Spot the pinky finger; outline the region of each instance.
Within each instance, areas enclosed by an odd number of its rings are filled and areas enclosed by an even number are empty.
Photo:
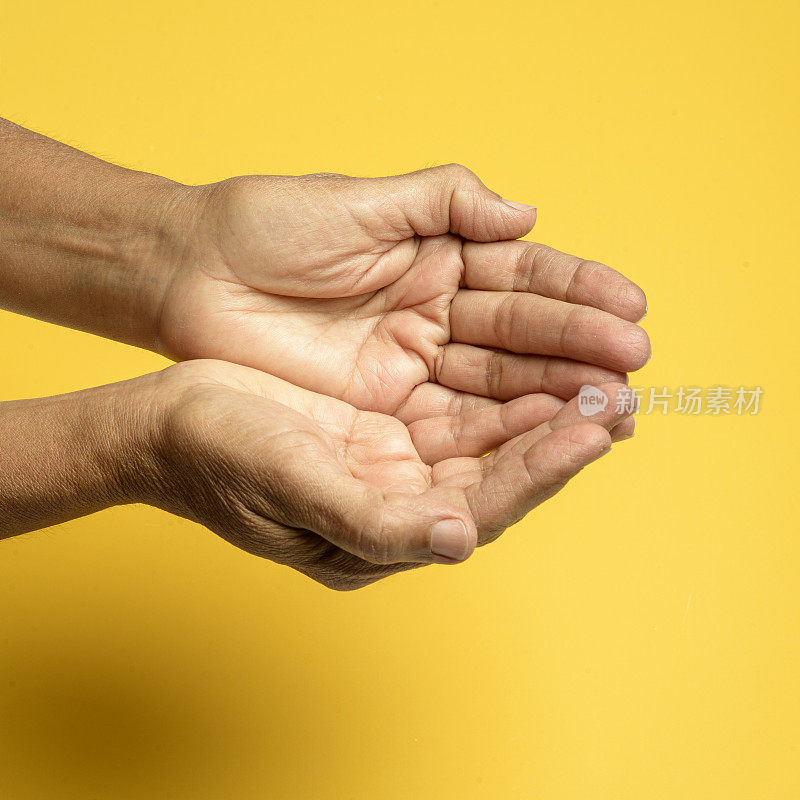
[[[612,442],[619,442],[633,437],[635,432],[635,419],[633,416],[629,416],[614,426],[611,430],[611,434]]]

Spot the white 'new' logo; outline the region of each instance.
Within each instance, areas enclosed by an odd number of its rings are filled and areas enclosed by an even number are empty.
[[[578,394],[578,410],[584,416],[591,416],[605,409],[608,402],[608,397],[603,391],[596,387],[589,385],[583,385]]]

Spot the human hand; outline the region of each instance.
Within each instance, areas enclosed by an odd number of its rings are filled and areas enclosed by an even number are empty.
[[[407,423],[462,408],[468,409],[537,392],[572,398],[582,384],[625,379],[622,373],[642,367],[651,354],[648,336],[634,322],[645,314],[644,292],[616,271],[536,244],[511,240],[526,234],[534,224],[536,210],[507,204],[465,168],[451,165],[395,177],[371,179],[324,174],[296,177],[248,176],[190,189],[181,186],[179,209],[184,219],[185,241],[161,305],[159,339],[162,350],[178,359],[217,358],[261,369],[298,385],[345,400],[358,408],[392,414]]]
[[[429,563],[458,563],[560,489],[584,466],[610,450],[612,440],[631,436],[634,420],[615,412],[614,395],[621,384],[603,386],[612,402],[589,422],[578,413],[576,400],[566,404],[548,395],[532,395],[476,412],[468,421],[442,418],[420,422],[408,428],[390,415],[360,411],[339,400],[316,394],[255,370],[216,361],[194,361],[176,365],[159,374],[151,403],[152,457],[138,498],[201,523],[245,551],[291,566],[334,589],[354,589],[413,566]]]
[[[505,203],[465,168],[452,165],[389,178],[357,179],[334,175],[243,177],[195,188],[109,164],[0,119],[0,307],[158,350],[181,359],[214,357],[252,366],[367,409],[390,413],[407,422],[541,391],[568,398],[583,384],[623,378],[622,372],[641,366],[650,354],[648,336],[632,322],[645,312],[642,290],[614,271],[535,244],[512,241],[532,228],[536,210]]]
[[[195,188],[124,170],[0,120],[0,233],[0,302],[4,307],[138,345],[166,349],[181,358],[212,354],[279,373],[307,390],[249,368],[208,361],[179,364],[155,376],[58,397],[4,403],[0,409],[0,537],[44,527],[119,503],[144,500],[198,520],[242,546],[295,566],[334,586],[357,586],[414,563],[461,560],[559,488],[586,463],[607,450],[611,438],[631,434],[633,422],[605,411],[588,422],[551,395],[571,397],[582,383],[595,383],[641,365],[650,353],[646,334],[633,323],[645,310],[642,290],[607,268],[512,239],[530,230],[535,213],[506,204],[463,168],[447,167],[387,179],[351,179],[340,176],[251,177]],[[447,536],[433,536],[436,521],[458,520]],[[350,400],[353,405],[308,391],[309,387]]]

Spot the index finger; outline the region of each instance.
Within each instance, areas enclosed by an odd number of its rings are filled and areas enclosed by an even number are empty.
[[[520,241],[505,241],[492,243],[464,242],[462,253],[465,268],[464,283],[469,289],[528,292],[575,304],[592,306],[633,322],[640,320],[646,314],[647,306],[645,294],[641,288],[616,270],[602,264],[567,254],[542,244]]]

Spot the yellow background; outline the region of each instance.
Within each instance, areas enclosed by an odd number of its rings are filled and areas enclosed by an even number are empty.
[[[642,416],[637,436],[463,567],[419,570],[353,594],[335,594],[284,568],[249,557],[192,524],[143,507],[120,508],[0,544],[0,798],[476,798],[533,797],[539,800],[791,800],[800,797],[800,553],[797,499],[798,326],[798,3],[726,2],[259,3],[255,2],[15,3],[3,0],[0,18],[0,115],[125,165],[199,183],[247,172],[388,174],[449,161],[465,162],[503,196],[540,206],[536,239],[621,268],[648,290],[654,359],[633,381],[644,386],[762,385],[765,393],[758,417]],[[11,398],[51,394],[130,377],[162,366],[159,356],[4,313],[0,317],[0,396]]]

